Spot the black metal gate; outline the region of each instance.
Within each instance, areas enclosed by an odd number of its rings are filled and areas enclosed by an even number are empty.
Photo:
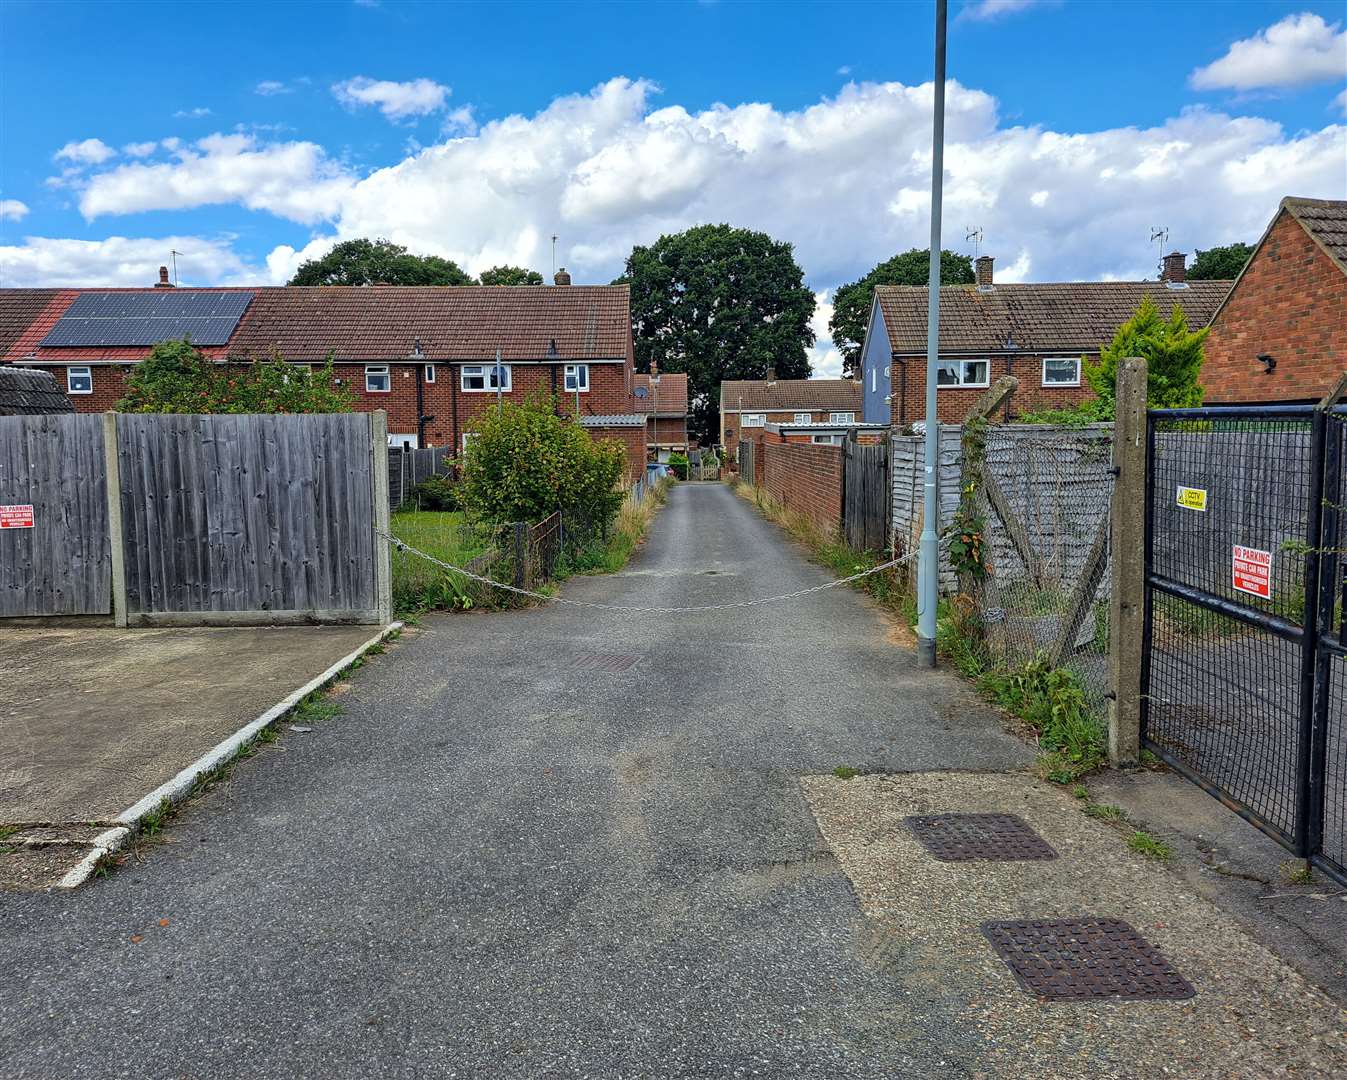
[[[1344,410],[1297,406],[1153,410],[1149,413],[1142,733],[1143,745],[1294,853],[1347,884],[1347,727],[1344,723],[1347,627],[1343,620],[1347,562],[1340,557],[1340,512],[1343,507]]]

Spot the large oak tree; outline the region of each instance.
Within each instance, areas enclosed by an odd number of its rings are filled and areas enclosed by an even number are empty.
[[[700,226],[659,238],[653,245],[633,248],[622,281],[630,282],[637,371],[648,372],[653,360],[661,372],[686,372],[689,377],[690,412],[689,429],[705,446],[716,442],[719,432],[719,392],[722,381],[732,379],[803,378],[811,374],[807,350],[815,339],[809,323],[816,303],[790,246],[763,233],[722,224]]]
[[[384,239],[373,240],[362,238],[338,243],[322,257],[302,263],[289,285],[339,285],[356,286],[380,284],[407,285],[471,285],[477,283],[453,261],[437,256],[412,254],[403,246]]]
[[[1191,280],[1232,280],[1238,276],[1253,253],[1254,247],[1241,242],[1197,251],[1193,265],[1187,271],[1187,278]]]

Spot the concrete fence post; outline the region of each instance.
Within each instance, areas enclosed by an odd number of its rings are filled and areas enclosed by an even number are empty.
[[[1145,602],[1145,545],[1147,474],[1147,365],[1145,359],[1133,357],[1118,365],[1114,441],[1115,482],[1111,508],[1111,586],[1109,616],[1109,672],[1113,695],[1110,701],[1108,738],[1110,762],[1115,766],[1135,765],[1139,757],[1142,696],[1142,654]]]
[[[103,445],[108,531],[111,565],[111,602],[114,625],[120,628],[128,627],[127,593],[122,511],[117,413],[109,411],[103,414]]]
[[[387,413],[381,409],[369,414],[370,451],[373,483],[372,497],[375,535],[373,546],[376,608],[380,622],[386,624],[391,622],[393,613],[391,561],[391,546],[387,538],[391,530],[389,480],[389,460],[387,436]]]

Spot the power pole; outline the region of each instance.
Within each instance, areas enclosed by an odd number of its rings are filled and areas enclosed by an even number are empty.
[[[925,395],[925,435],[923,525],[920,540],[918,578],[918,660],[923,666],[934,667],[936,663],[937,611],[939,576],[939,430],[937,408],[937,371],[939,355],[939,308],[941,269],[941,233],[946,55],[947,0],[936,0],[932,189],[928,302],[928,332]]]

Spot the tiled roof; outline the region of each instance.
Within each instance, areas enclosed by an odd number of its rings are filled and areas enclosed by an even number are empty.
[[[862,389],[858,382],[842,379],[799,379],[795,380],[742,380],[726,381],[721,384],[721,409],[794,410],[838,410],[860,412],[862,405]]]
[[[1088,282],[996,285],[992,292],[979,292],[975,286],[942,286],[940,294],[940,352],[1002,351],[1009,337],[1021,352],[1094,352],[1111,340],[1118,327],[1134,313],[1144,296],[1150,296],[1164,318],[1170,317],[1174,306],[1181,306],[1190,328],[1205,327],[1231,288],[1230,281],[1190,281],[1185,289],[1158,282]],[[923,286],[877,286],[876,291],[893,353],[924,354],[927,335],[927,288]]]
[[[640,413],[630,413],[628,414],[585,415],[580,418],[579,422],[582,427],[643,427],[647,421],[645,415]]]
[[[71,400],[61,389],[51,372],[3,365],[0,369],[0,415],[33,415],[74,412],[74,406]]]
[[[658,407],[656,411],[660,414],[674,416],[687,414],[689,397],[688,384],[688,377],[686,373],[665,373],[660,375],[657,386],[658,396]],[[635,374],[633,381],[633,390],[645,389],[647,396],[641,397],[638,392],[636,397],[637,407],[651,412],[653,404],[650,394],[650,376],[643,374]]]
[[[438,362],[492,360],[499,348],[504,361],[545,360],[552,341],[562,360],[628,359],[631,350],[630,290],[625,286],[290,287],[260,290],[230,342],[230,355],[257,357],[277,352],[289,361],[320,361],[331,351],[338,361],[389,360],[409,357],[418,339],[425,359]]]
[[[480,287],[476,286],[258,287],[227,347],[201,349],[208,356],[266,357],[275,352],[292,361],[321,362],[330,351],[338,361],[394,360],[409,357],[418,338],[427,362],[491,360],[499,347],[505,361],[544,360],[553,340],[560,360],[631,360],[630,290],[624,286]],[[149,353],[148,347],[41,348],[40,343],[71,302],[82,292],[155,291],[151,290],[0,290],[0,335],[8,324],[27,323],[7,342],[0,336],[0,360],[39,362],[140,360]],[[40,308],[34,294],[46,295]]]
[[[1343,272],[1347,275],[1347,201],[1337,200],[1320,200],[1292,197],[1282,199],[1281,206],[1287,210],[1334,261]]]

